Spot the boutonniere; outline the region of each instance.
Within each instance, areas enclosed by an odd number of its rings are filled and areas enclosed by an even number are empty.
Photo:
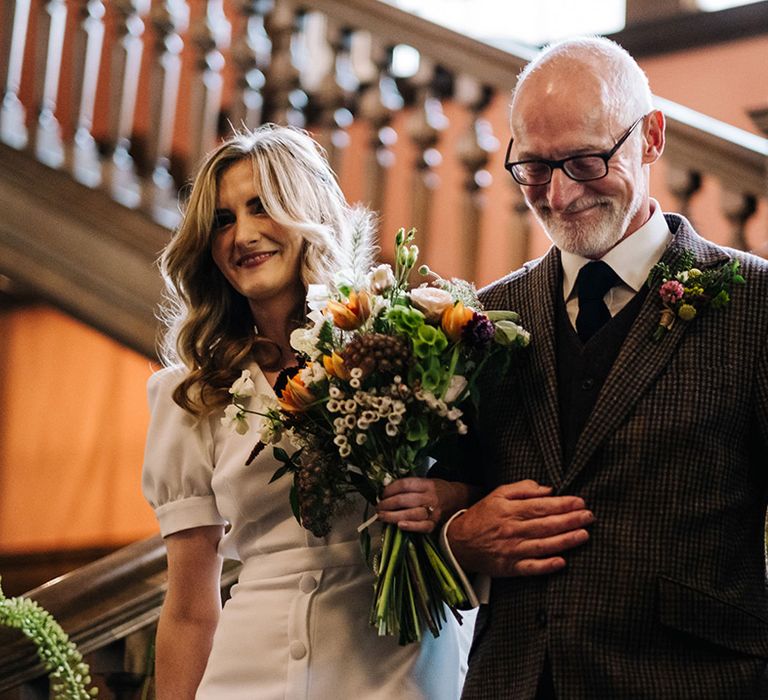
[[[654,333],[654,340],[659,341],[674,325],[677,319],[686,322],[691,321],[706,308],[720,309],[727,305],[730,300],[731,289],[735,285],[744,284],[745,280],[739,272],[740,262],[734,259],[720,266],[702,271],[694,266],[695,258],[692,251],[684,250],[679,260],[673,266],[660,261],[651,269],[647,282],[652,293],[657,293],[663,303],[659,324]]]

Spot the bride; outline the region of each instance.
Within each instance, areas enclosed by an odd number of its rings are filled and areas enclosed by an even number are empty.
[[[303,131],[270,125],[232,137],[209,156],[197,175],[181,225],[162,255],[161,266],[166,286],[164,368],[150,378],[148,389],[152,417],[146,444],[143,483],[145,495],[155,509],[168,553],[168,590],[159,621],[156,646],[158,699],[265,700],[278,699],[449,700],[459,698],[471,630],[450,620],[436,640],[427,634],[422,643],[399,647],[395,638],[379,637],[368,621],[374,580],[358,549],[357,517],[339,518],[327,538],[316,538],[296,522],[290,510],[287,478],[268,483],[278,464],[266,449],[246,467],[254,438],[222,427],[223,408],[231,401],[228,389],[244,368],[250,369],[260,395],[270,395],[281,370],[297,362],[288,341],[291,331],[303,322],[307,284],[329,282],[339,265],[340,247],[350,234],[352,214],[320,149]],[[461,486],[442,486],[438,503],[434,486],[419,481],[408,504],[423,499],[423,506],[403,510],[412,528],[433,528],[427,520],[447,517],[468,499]],[[240,577],[222,611],[219,590],[223,557],[243,561]]]

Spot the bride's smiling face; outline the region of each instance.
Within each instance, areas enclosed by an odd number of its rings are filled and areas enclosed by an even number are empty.
[[[225,170],[220,177],[211,246],[213,261],[235,290],[248,299],[252,306],[261,302],[285,301],[290,304],[300,301],[303,295],[303,287],[300,277],[301,256],[303,240],[299,233],[288,231],[268,216],[261,201],[259,184],[250,158],[235,163]]]

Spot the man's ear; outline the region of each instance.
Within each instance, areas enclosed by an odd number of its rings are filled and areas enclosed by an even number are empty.
[[[648,115],[643,132],[643,142],[642,161],[644,165],[649,165],[655,162],[663,153],[665,142],[665,118],[662,112],[658,110],[654,110]]]

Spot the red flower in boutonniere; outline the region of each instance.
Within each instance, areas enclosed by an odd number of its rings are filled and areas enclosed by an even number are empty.
[[[718,267],[702,271],[694,266],[695,258],[692,251],[685,250],[678,261],[673,266],[659,261],[651,270],[647,282],[651,291],[657,293],[662,303],[661,317],[654,334],[654,340],[659,341],[674,325],[677,319],[688,322],[694,319],[700,312],[709,307],[717,309],[729,304],[732,286],[746,283],[739,271],[739,261],[734,259]]]

